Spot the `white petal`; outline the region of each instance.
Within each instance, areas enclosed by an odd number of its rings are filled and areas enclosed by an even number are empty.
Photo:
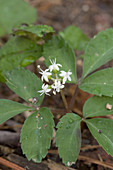
[[[46,92],[45,93],[45,94],[49,96],[51,95]]]
[[[45,81],[48,82],[48,77],[46,76],[44,76]]]
[[[45,72],[49,71],[49,69],[46,69]]]
[[[58,92],[60,92],[60,89],[58,88],[55,90]]]
[[[68,75],[71,75],[72,73],[73,72],[68,72]]]
[[[63,79],[63,83],[64,85],[67,80],[67,78],[65,76]]]
[[[42,75],[41,79],[43,82],[43,78],[44,78]]]
[[[50,86],[54,89],[55,89],[55,86],[53,85]]]
[[[60,73],[59,76],[63,77],[67,74],[66,73],[65,71],[61,71],[61,75]]]
[[[53,66],[51,64],[49,67],[50,71],[54,70],[53,69]]]
[[[43,74],[43,72],[38,72],[41,74]]]
[[[59,67],[56,65],[55,64],[54,68],[59,71]]]
[[[61,85],[61,88],[64,88],[64,85]]]
[[[62,67],[62,65],[60,64],[56,64],[60,67]]]
[[[68,75],[68,80],[71,81],[71,77],[69,76]]]
[[[56,91],[53,91],[53,94],[56,95]]]
[[[47,89],[46,91],[47,93],[51,91],[51,89]]]
[[[41,96],[45,93],[44,92],[39,95]]]
[[[44,90],[40,90],[36,92],[42,93],[43,91]]]

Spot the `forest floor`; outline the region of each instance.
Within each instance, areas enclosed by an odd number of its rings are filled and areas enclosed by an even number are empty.
[[[52,142],[51,147],[45,159],[43,159],[42,163],[38,164],[31,161],[28,161],[22,153],[20,142],[19,143],[20,137],[20,132],[25,119],[30,113],[27,112],[20,114],[9,120],[0,126],[0,155],[9,162],[4,162],[5,160],[0,159],[0,170],[10,170],[9,163],[13,169],[21,170],[21,166],[22,167],[27,170],[74,170],[72,169],[81,170],[108,170],[113,169],[113,158],[106,153],[98,144],[84,124],[82,124],[82,144],[79,156],[77,162],[70,167],[67,167],[63,165],[57,151],[57,149],[55,146],[55,128],[54,130],[54,134]],[[113,27],[113,0],[26,0],[37,9],[38,17],[36,24],[46,24],[51,26],[58,32],[70,25],[74,25],[82,29],[83,32],[90,38],[92,37],[100,31],[108,28]],[[59,94],[57,96],[45,97],[44,101],[42,105],[47,106],[52,110],[55,120],[55,124],[57,124],[59,119],[66,113],[64,107],[64,105]],[[80,90],[79,89],[73,108],[73,112],[77,113],[82,114],[82,109],[85,102],[91,95]],[[8,99],[16,101],[23,101],[15,94],[4,84],[0,84],[0,99]],[[64,94],[66,95],[67,102],[69,103],[73,94],[75,90],[76,86],[72,84],[67,84],[64,90]],[[77,60],[78,76],[81,76],[82,70],[82,60]],[[33,64],[28,67],[31,71],[33,68]],[[16,167],[17,164],[20,167]],[[112,115],[111,118],[113,119]],[[14,164],[10,163],[13,162]]]

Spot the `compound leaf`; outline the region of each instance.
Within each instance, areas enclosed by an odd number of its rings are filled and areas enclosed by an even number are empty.
[[[113,156],[113,134],[112,136],[113,132],[113,120],[109,119],[101,118],[93,118],[95,119],[91,119],[85,120],[85,121],[88,127],[92,134],[98,142],[99,144],[100,145],[101,145],[106,152],[112,156]]]
[[[6,83],[11,90],[12,90],[22,98],[28,102],[34,97],[39,98],[39,100],[37,104],[40,105],[43,99],[43,94],[41,97],[37,91],[41,89],[42,83],[40,79],[33,73],[28,70],[27,70],[23,68],[18,68],[16,69],[15,69],[11,71],[7,72],[4,74],[7,81]]]
[[[92,38],[87,47],[85,53],[83,57],[84,57],[83,69],[83,73],[82,77],[86,77],[87,75],[95,70],[104,64],[112,59],[113,59],[113,29],[111,28],[109,29],[108,29],[104,31],[99,32],[96,36],[93,37],[95,38]]]
[[[24,105],[10,100],[4,99],[0,99],[0,124],[11,118],[16,115],[27,110],[31,110],[33,109],[29,107]]]
[[[68,113],[60,119],[60,121],[57,126],[58,129],[56,135],[56,146],[58,147],[58,151],[60,156],[62,159],[64,164],[66,165],[70,165],[74,162],[75,162],[78,156],[80,150],[81,142],[81,135],[80,126],[81,118],[78,116],[72,113]]]
[[[106,68],[108,69],[104,69],[96,72],[91,75],[85,79],[79,87],[84,91],[86,91],[86,92],[100,96],[102,96],[103,95],[112,97],[113,95],[113,68]]]
[[[35,162],[41,162],[42,158],[44,158],[46,155],[50,146],[51,140],[53,133],[53,129],[54,125],[53,116],[51,112],[48,108],[41,108],[40,111],[38,111],[29,116],[26,120],[23,126],[21,133],[21,145],[23,152],[29,160],[33,160]]]
[[[85,118],[90,117],[99,116],[103,116],[111,114],[113,114],[113,110],[112,106],[113,106],[113,97],[111,98],[112,97],[108,97],[102,96],[103,97],[94,96],[92,97],[86,101],[84,106],[83,109],[83,115]],[[108,105],[109,107],[106,106]]]

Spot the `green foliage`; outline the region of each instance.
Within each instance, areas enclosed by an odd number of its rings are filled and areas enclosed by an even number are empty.
[[[54,60],[56,58],[57,63],[60,63],[62,66],[64,71],[69,71],[69,69],[72,73],[71,78],[72,78],[71,82],[74,83],[75,83],[77,79],[76,72],[76,66],[75,55],[71,47],[65,42],[63,38],[56,36],[57,37],[53,37],[50,41],[49,39],[44,45],[43,50],[43,55],[45,58],[45,62],[48,67],[50,64],[50,63],[49,59]]]
[[[105,116],[113,113],[113,98],[111,98],[113,95],[113,68],[109,68],[99,71],[98,71],[87,77],[86,76],[113,58],[113,29],[109,29],[101,32],[90,41],[86,49],[84,56],[83,74],[81,80],[77,82],[76,67],[76,63],[74,51],[73,52],[72,48],[83,51],[89,39],[83,34],[81,30],[73,26],[66,28],[64,32],[60,32],[61,37],[57,36],[51,37],[55,32],[52,27],[40,25],[34,26],[25,24],[14,30],[15,37],[12,37],[0,51],[0,80],[6,79],[8,87],[10,88],[22,98],[28,102],[32,102],[33,106],[31,108],[15,102],[7,100],[0,100],[0,124],[17,114],[27,110],[34,110],[34,113],[29,116],[25,122],[22,129],[21,138],[22,147],[23,153],[27,156],[28,160],[32,160],[39,163],[46,155],[50,146],[54,124],[52,114],[48,108],[41,108],[41,105],[44,95],[40,96],[38,91],[42,89],[42,91],[46,92],[46,87],[51,88],[50,85],[45,86],[45,81],[42,88],[42,81],[34,74],[23,68],[28,65],[37,60],[40,57],[44,55],[46,67],[50,66],[50,58],[52,61],[56,59],[56,63],[62,64],[62,70],[67,71],[71,70],[72,74],[70,83],[78,83],[80,88],[85,91],[96,95],[87,100],[83,108],[83,119],[73,113],[69,113],[62,117],[57,126],[56,140],[56,144],[59,154],[62,159],[64,164],[69,166],[75,162],[79,154],[81,143],[81,134],[80,125],[81,121],[85,122],[93,135],[108,154],[113,155],[113,138],[112,134],[113,120],[102,118],[91,118],[97,116]],[[58,80],[56,73],[49,77],[52,80],[54,92],[58,91],[56,86],[62,86],[62,79],[67,78],[68,75],[64,76],[55,84],[53,79]],[[35,98],[40,100],[33,102]],[[112,108],[107,108],[108,104]],[[37,106],[41,109],[38,111]],[[54,69],[53,73],[55,73]]]
[[[13,37],[1,48],[0,53],[0,68],[1,76],[3,71],[8,71],[20,66],[22,66],[24,67],[32,63],[40,57],[42,56],[42,47],[31,40],[28,39],[23,37]],[[0,77],[0,81],[2,81],[1,79]]]
[[[53,129],[54,125],[53,118],[52,114],[48,108],[41,108],[39,112],[36,112],[32,114],[32,115],[27,118],[22,129],[21,134],[21,144],[23,152],[30,161],[31,159],[35,162],[41,162],[42,158],[44,158],[46,155],[50,146],[51,140],[53,133]],[[39,117],[38,115],[39,113]]]
[[[18,68],[13,70],[9,72],[7,72],[5,73],[5,77],[7,81],[6,83],[11,90],[12,90],[22,98],[28,102],[30,101],[28,100],[34,97],[38,97],[39,99],[38,103],[36,104],[40,105],[43,99],[43,95],[41,96],[38,95],[40,94],[36,91],[39,91],[41,89],[42,83],[40,79],[33,73],[32,74],[29,70],[25,70],[24,68]]]
[[[84,57],[83,69],[83,73],[82,77],[86,77],[87,75],[95,70],[104,64],[112,59],[113,59],[113,29],[111,28],[109,29],[108,29],[104,31],[102,31],[92,38],[87,47],[85,53],[83,57]]]
[[[112,98],[113,94],[113,68],[106,68],[108,69],[101,70],[94,73],[83,81],[82,83],[79,87],[83,90],[89,93],[94,94],[100,96],[104,95],[107,96],[111,96]]]
[[[113,132],[113,120],[109,119],[101,118],[95,118],[93,119],[85,120],[86,123],[92,134],[98,142],[104,149],[106,152],[112,156],[113,156],[113,134],[112,136]]]
[[[94,96],[92,97],[86,101],[86,102],[83,108],[83,115],[85,118],[90,117],[99,116],[103,116],[111,114],[113,114],[113,108],[109,109],[105,108],[107,107],[107,104],[113,105],[113,98],[109,97],[107,97],[103,96],[103,97]]]
[[[32,110],[32,108],[28,107],[16,102],[4,99],[0,99],[0,124],[13,117],[18,114],[27,110]]]
[[[84,34],[80,28],[74,26],[74,25],[70,25],[72,26],[67,26],[69,27],[65,28],[63,32],[59,32],[59,33],[70,45],[70,46],[76,50],[85,50],[86,47],[89,41],[89,38]]]
[[[0,36],[4,36],[6,33],[10,33],[12,28],[19,25],[23,23],[28,23],[35,22],[37,18],[37,14],[35,9],[28,4],[28,3],[23,0],[0,0]]]
[[[60,119],[60,121],[57,126],[58,130],[57,129],[56,140],[56,146],[58,147],[58,151],[60,156],[62,159],[64,164],[69,166],[70,165],[74,162],[75,162],[78,156],[80,150],[81,142],[81,135],[80,126],[81,118],[78,116],[72,113],[68,113]]]
[[[45,40],[50,38],[55,32],[52,27],[45,25],[31,25],[25,26],[27,25],[23,26],[22,26],[15,30],[14,33],[15,35],[22,36],[26,37],[36,42],[37,42],[44,39]]]

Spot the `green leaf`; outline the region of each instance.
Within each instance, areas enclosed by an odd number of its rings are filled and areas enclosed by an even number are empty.
[[[64,164],[66,165],[70,165],[74,162],[75,162],[78,156],[80,150],[81,142],[81,135],[80,126],[81,118],[78,116],[72,113],[68,113],[60,119],[60,121],[57,126],[58,129],[56,135],[56,146],[58,147],[58,151],[60,156],[62,159]]]
[[[22,104],[12,101],[4,99],[0,99],[0,124],[11,118],[16,115],[27,110],[31,110],[32,108],[25,106]]]
[[[107,104],[111,105],[112,107],[113,103],[113,98],[109,97],[104,97],[104,96],[102,97],[94,96],[92,97],[85,102],[85,104],[83,108],[83,115],[85,118],[90,117],[99,116],[103,116],[111,114],[113,114],[113,108],[109,109],[107,109]]]
[[[39,100],[37,104],[40,105],[43,99],[43,94],[41,97],[40,95],[37,91],[41,90],[42,85],[42,81],[33,73],[28,70],[26,70],[23,68],[18,68],[13,70],[9,72],[7,72],[5,73],[5,77],[7,81],[6,83],[11,90],[12,90],[22,98],[28,102],[30,101],[28,100],[34,97],[39,98]]]
[[[67,26],[69,27],[65,28],[63,32],[59,32],[59,33],[70,45],[70,46],[76,50],[85,50],[86,47],[89,41],[89,38],[84,34],[80,28],[74,26],[74,25],[70,25],[72,26]]]
[[[32,23],[36,21],[37,17],[37,13],[35,9],[36,8],[31,7],[28,3],[23,0],[0,0],[0,36],[4,36],[7,33],[11,32],[11,29],[15,26],[17,26],[23,23],[29,23],[33,22]]]
[[[22,26],[17,29],[13,32],[15,35],[22,36],[26,37],[32,40],[37,42],[44,39],[45,41],[45,39],[49,39],[55,32],[52,27],[45,25],[30,25],[26,26]]]
[[[45,157],[47,153],[49,148],[50,148],[51,140],[53,133],[53,129],[54,125],[53,116],[51,112],[48,108],[41,108],[39,112],[36,112],[32,114],[32,115],[27,118],[23,126],[21,133],[21,145],[23,152],[26,156],[28,160],[32,160],[31,159],[35,162],[41,162],[42,158],[44,158]],[[38,117],[37,115],[38,113]]]
[[[88,45],[84,55],[83,72],[83,73],[82,77],[86,77],[87,75],[95,70],[104,64],[112,59],[113,59],[113,29],[111,28],[109,29],[108,29],[104,31],[102,31],[92,38]]]
[[[112,156],[113,156],[113,134],[112,136],[113,132],[113,120],[109,119],[101,118],[97,118],[93,119],[85,120],[86,123],[88,127],[92,134],[98,142],[103,148],[106,152]]]
[[[13,37],[1,48],[0,53],[0,69],[1,75],[3,71],[8,71],[14,69],[16,67],[22,66],[24,67],[32,63],[40,57],[42,56],[42,47],[39,45],[38,45],[32,41],[26,38],[20,37]]]
[[[75,83],[77,79],[76,72],[76,64],[74,51],[72,49],[64,40],[63,38],[59,37],[55,36],[57,37],[54,37],[50,40],[45,43],[43,49],[44,53],[43,51],[43,55],[45,58],[45,62],[48,67],[50,64],[50,63],[49,59],[54,60],[56,58],[57,63],[61,64],[62,66],[62,70],[67,71],[71,70],[70,71],[72,72],[71,79],[72,77],[71,83]]]
[[[32,41],[26,38],[22,37],[15,37],[17,36],[13,37],[0,49],[0,56],[1,60],[3,58],[7,58],[5,57],[10,58],[12,55],[13,61],[15,57],[17,59],[19,60],[19,58],[21,63],[25,57],[29,57],[30,56],[34,58],[34,61],[43,55],[41,54],[42,50],[42,47],[39,45],[38,45]],[[18,55],[18,59],[17,57]],[[14,60],[13,62],[15,62]]]
[[[94,73],[83,81],[81,85],[79,86],[82,90],[87,92],[93,94],[100,96],[102,96],[103,95],[112,97],[113,95],[113,68],[106,68],[108,69],[101,70]]]

